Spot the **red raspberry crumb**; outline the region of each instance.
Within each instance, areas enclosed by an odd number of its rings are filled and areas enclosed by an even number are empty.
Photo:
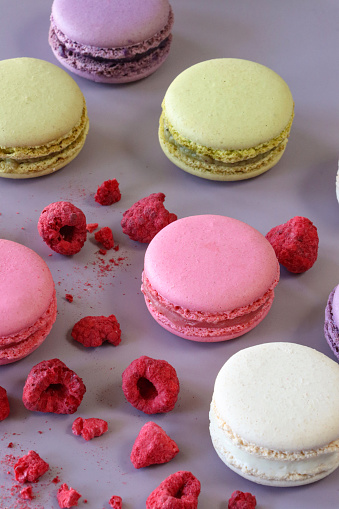
[[[24,488],[20,491],[20,497],[25,500],[33,500],[34,498],[33,492],[32,491],[32,487],[30,486],[28,486]]]
[[[72,303],[73,301],[73,295],[70,294],[66,294],[65,297],[68,302]]]
[[[112,179],[104,182],[99,186],[95,195],[95,201],[102,205],[110,205],[117,202],[121,200],[121,193],[119,188],[119,184],[116,179]]]
[[[7,392],[4,388],[0,386],[0,422],[8,417],[10,412],[10,408],[8,399]]]
[[[52,360],[43,361],[34,366],[29,373],[24,386],[22,399],[25,406],[28,410],[46,412],[51,412],[59,414],[71,414],[75,412],[82,401],[86,388],[81,378],[73,371],[66,366],[63,362],[58,359],[50,359]]]
[[[49,465],[34,451],[30,450],[27,455],[24,456],[18,460],[14,467],[15,476],[16,480],[22,483],[27,482],[36,482],[43,474],[49,470]]]
[[[146,356],[143,356],[133,361],[124,371],[122,375],[122,388],[126,398],[133,406],[147,414],[162,413],[171,411],[174,407],[177,400],[180,387],[178,378],[175,370],[167,361],[154,359]]]
[[[247,492],[245,493],[238,490],[233,492],[230,499],[229,500],[228,505],[228,509],[255,509],[256,505],[256,498],[252,494]]]
[[[114,246],[114,241],[112,231],[109,227],[104,227],[99,230],[99,231],[95,233],[95,240],[103,245],[105,249],[112,249]]]
[[[167,211],[164,206],[165,194],[161,193],[154,193],[135,203],[131,208],[124,212],[121,224],[124,233],[128,235],[133,240],[145,243],[149,243],[159,231],[166,226],[177,219],[176,215]]]
[[[78,505],[78,501],[81,496],[77,491],[70,487],[70,489],[66,483],[63,483],[59,489],[57,494],[57,498],[60,508],[70,508]]]
[[[311,221],[305,217],[296,216],[285,223],[277,226],[270,230],[266,236],[267,240],[271,243],[280,264],[284,266],[287,270],[293,273],[301,273],[311,269],[317,258],[319,241],[317,229]]]
[[[199,480],[189,471],[178,471],[165,479],[149,496],[146,501],[146,509],[197,509],[198,505],[198,499],[201,487]]]
[[[98,227],[98,223],[90,223],[86,225],[86,228],[89,233],[93,233],[93,231],[95,231]]]
[[[86,347],[94,347],[101,346],[104,341],[107,341],[115,346],[119,345],[121,341],[121,331],[120,326],[114,314],[107,317],[103,316],[87,316],[78,321],[74,326],[71,333],[73,339],[81,343]]]
[[[180,450],[174,440],[171,439],[161,427],[154,422],[150,421],[142,427],[134,443],[130,457],[131,460],[135,468],[139,468],[146,467],[153,464],[159,464],[166,463],[173,459]]]
[[[122,509],[122,498],[119,496],[112,496],[109,501],[109,505],[114,509]]]
[[[94,437],[98,437],[105,433],[108,429],[108,425],[106,421],[102,419],[97,418],[93,418],[83,419],[79,416],[73,423],[72,428],[72,432],[76,435],[81,435],[86,441],[93,439]]]

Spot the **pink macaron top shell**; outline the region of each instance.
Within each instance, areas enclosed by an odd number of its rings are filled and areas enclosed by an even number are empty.
[[[243,222],[229,217],[214,215],[201,215],[183,218],[172,223],[159,232],[150,243],[145,253],[144,273],[154,290],[174,305],[184,309],[206,313],[224,313],[248,306],[264,296],[266,292],[275,286],[279,278],[279,265],[272,246],[260,232]]]
[[[112,48],[131,45],[145,41],[164,28],[168,21],[171,6],[167,0],[54,0],[52,7],[52,15],[56,25],[68,38],[79,43],[100,48]]]
[[[43,315],[44,315],[50,306],[55,294],[55,288],[52,276],[47,265],[39,255],[27,247],[12,241],[0,239],[0,338],[14,335],[25,329],[30,327]]]

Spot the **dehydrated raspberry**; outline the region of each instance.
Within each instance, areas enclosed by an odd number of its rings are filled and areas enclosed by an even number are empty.
[[[10,408],[7,394],[6,390],[2,387],[0,385],[0,422],[8,417],[10,412]]]
[[[159,464],[166,463],[173,459],[180,450],[174,440],[171,439],[161,427],[154,422],[150,421],[142,427],[134,443],[130,457],[131,460],[135,468],[139,468],[146,467],[153,464]]]
[[[124,371],[122,375],[122,388],[126,398],[133,406],[147,414],[162,413],[169,412],[174,408],[178,395],[180,387],[178,378],[175,370],[167,361],[154,359],[146,356],[143,356],[133,361]]]
[[[108,425],[106,421],[102,419],[96,418],[91,418],[85,419],[78,417],[73,423],[72,428],[72,432],[76,435],[81,435],[86,441],[93,439],[94,437],[98,437],[105,433],[108,429]]]
[[[70,489],[66,483],[63,483],[59,489],[57,494],[57,498],[60,508],[70,508],[78,505],[78,501],[81,496],[77,491],[70,487]]]
[[[89,233],[93,233],[93,231],[95,231],[98,227],[98,223],[90,223],[86,225],[86,228]]]
[[[146,509],[196,509],[198,505],[198,499],[201,487],[199,480],[189,471],[178,471],[165,479],[149,496],[146,501]]]
[[[228,505],[228,509],[255,509],[256,505],[256,498],[252,494],[247,492],[245,493],[237,490],[233,492],[230,499],[229,500]]]
[[[85,243],[87,235],[86,224],[86,217],[82,211],[70,202],[61,201],[52,203],[43,209],[38,222],[38,230],[40,235],[46,244],[54,251],[63,255],[73,255],[79,252]]]
[[[112,496],[109,501],[109,505],[114,509],[121,509],[122,507],[122,498],[119,496]]]
[[[71,333],[73,339],[81,343],[86,347],[94,347],[101,346],[104,341],[107,341],[115,346],[119,345],[121,341],[121,331],[119,323],[114,315],[107,316],[109,317],[101,316],[87,316],[78,321],[74,326]]]
[[[103,182],[98,188],[94,198],[96,202],[102,205],[110,205],[117,202],[121,199],[121,193],[119,188],[119,184],[116,179],[112,179]]]
[[[73,371],[66,366],[63,362],[58,359],[50,359],[52,360],[43,361],[34,366],[28,375],[23,391],[23,402],[26,408],[30,410],[45,412],[51,412],[59,414],[71,414],[75,412],[82,401],[86,388],[81,378]]]
[[[128,235],[133,240],[145,243],[150,242],[157,233],[166,226],[177,219],[176,215],[167,211],[163,204],[166,196],[162,193],[154,193],[136,202],[130,209],[129,209],[123,213],[121,224],[124,233]]]
[[[114,242],[112,230],[108,227],[104,227],[99,230],[99,231],[95,233],[95,240],[103,245],[105,249],[112,249],[114,246]]]
[[[15,476],[16,480],[22,483],[27,482],[35,482],[45,473],[49,470],[49,464],[44,461],[35,451],[30,450],[27,454],[18,460],[14,467]]]
[[[66,293],[65,298],[68,302],[72,303],[74,299],[72,294],[70,294]]]
[[[277,226],[272,229],[267,233],[266,238],[271,244],[277,256],[279,263],[292,273],[301,273],[311,269],[317,258],[319,241],[317,229],[311,221],[304,217],[296,216],[285,223]]]
[[[20,491],[20,497],[25,500],[33,500],[34,498],[33,492],[31,486],[28,486],[24,488]]]

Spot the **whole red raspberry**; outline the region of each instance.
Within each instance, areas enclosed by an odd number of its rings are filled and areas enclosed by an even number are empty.
[[[0,386],[0,422],[8,417],[10,412],[10,408],[8,399],[7,392],[4,388]]]
[[[154,422],[150,421],[142,427],[134,443],[131,453],[130,458],[135,468],[140,468],[155,464],[161,464],[166,463],[173,459],[180,450],[174,440],[171,439],[161,427]]]
[[[99,186],[95,195],[95,201],[100,204],[107,206],[117,202],[121,199],[121,195],[119,187],[119,184],[116,179],[111,179],[113,180],[108,180],[104,182]]]
[[[197,509],[198,505],[198,499],[201,487],[199,480],[189,471],[178,471],[165,479],[149,496],[146,501],[146,509]]]
[[[230,499],[229,500],[228,505],[228,509],[255,509],[256,505],[256,498],[250,493],[246,492],[242,492],[237,490],[233,492]]]

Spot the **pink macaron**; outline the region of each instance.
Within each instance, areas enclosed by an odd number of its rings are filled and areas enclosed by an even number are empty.
[[[57,307],[55,287],[51,273],[47,265],[39,255],[25,246],[9,240],[0,239],[0,365],[14,362],[23,358],[31,353],[44,341],[51,329],[56,319]]]
[[[151,314],[160,325],[177,336],[200,342],[215,342],[235,338],[244,334],[252,329],[262,321],[271,307],[274,297],[274,289],[279,280],[279,264],[272,247],[262,234],[244,222],[228,217],[216,215],[199,215],[184,218],[176,221],[167,226],[156,235],[150,243],[145,254],[142,288],[147,306]]]
[[[85,78],[98,82],[113,83],[125,83],[139,80],[153,73],[166,59],[169,53],[172,38],[171,31],[173,23],[173,13],[168,0],[101,0],[53,0],[52,9],[49,42],[55,56],[66,69]]]

